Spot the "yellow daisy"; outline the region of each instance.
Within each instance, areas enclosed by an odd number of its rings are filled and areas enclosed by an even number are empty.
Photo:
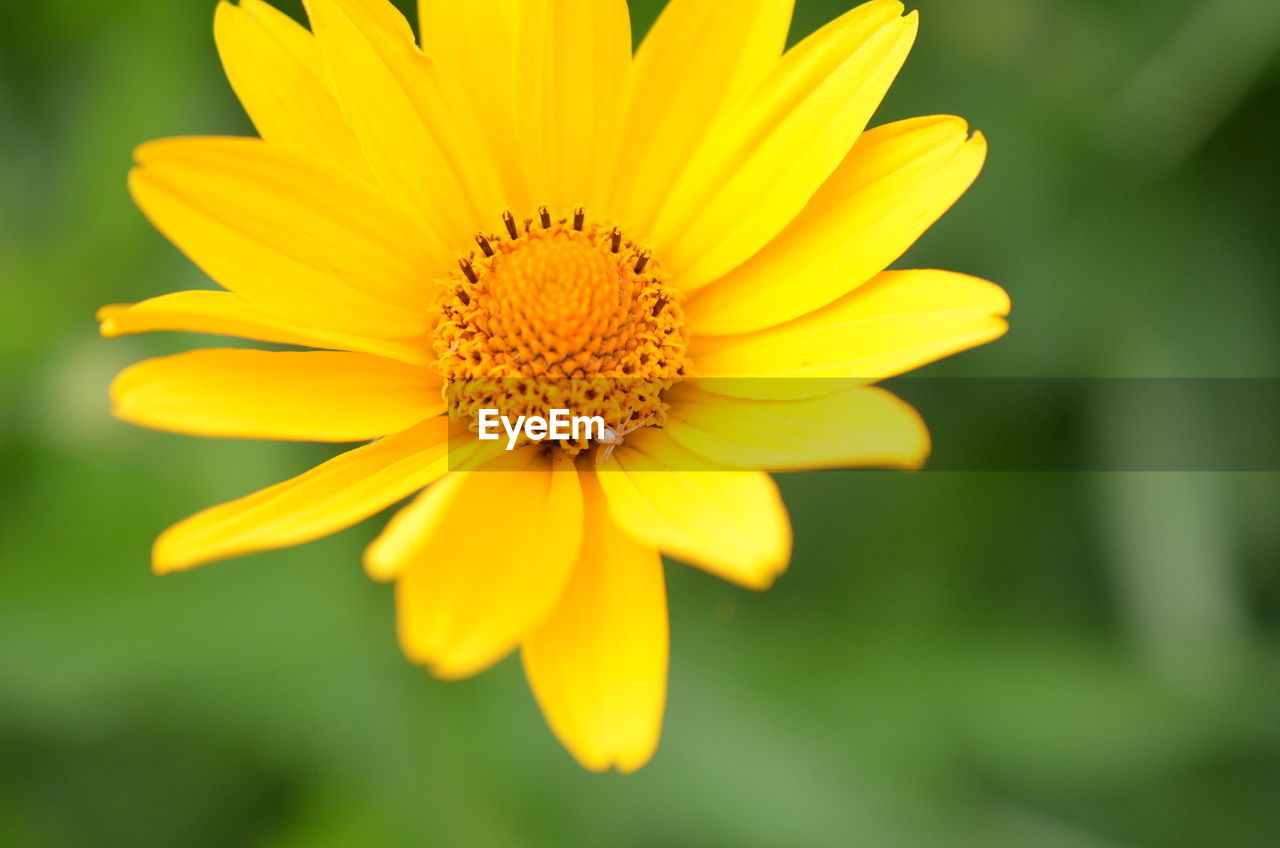
[[[185,519],[159,536],[153,568],[163,574],[226,557],[302,543],[347,527],[418,492],[366,553],[367,572],[396,584],[398,632],[405,655],[445,679],[475,675],[519,648],[532,689],[554,733],[587,769],[631,771],[650,759],[659,738],[666,688],[668,626],[661,552],[757,590],[784,571],[791,551],[788,518],[768,471],[861,466],[919,468],[930,444],[916,411],[871,383],[1002,335],[1009,302],[996,285],[938,270],[884,271],[971,185],[985,158],[985,141],[956,117],[928,117],[865,128],[912,45],[918,20],[894,0],[876,0],[851,10],[784,53],[792,0],[672,0],[634,56],[626,0],[421,0],[422,44],[387,0],[307,0],[310,31],[259,0],[218,6],[214,33],[230,81],[262,138],[178,138],[142,145],[129,184],[146,217],[224,290],[179,292],[100,311],[105,336],[178,329],[317,349],[285,352],[213,348],[147,361],[125,370],[111,386],[115,414],[135,424],[205,436],[365,443],[296,478]],[[531,443],[508,452],[477,440],[477,413],[487,404],[523,410],[557,392],[566,405],[609,422],[592,440]]]

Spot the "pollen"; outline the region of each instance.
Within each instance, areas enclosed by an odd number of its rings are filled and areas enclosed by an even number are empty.
[[[443,281],[434,345],[451,417],[477,429],[481,409],[495,409],[507,417],[545,415],[552,409],[566,409],[576,416],[600,416],[615,435],[665,423],[667,408],[661,394],[688,374],[687,333],[680,293],[666,283],[660,261],[611,224],[593,223],[582,208],[556,219],[544,206],[532,217],[520,223],[509,213],[503,216],[503,231],[476,235],[476,248],[459,261],[459,270]],[[557,443],[573,456],[591,445],[585,441]]]

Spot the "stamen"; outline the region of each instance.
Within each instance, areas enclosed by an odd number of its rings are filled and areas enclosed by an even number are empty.
[[[512,240],[518,239],[519,236],[516,221],[514,216],[509,210],[502,214],[503,221]]]
[[[573,229],[576,231],[582,231],[584,226],[585,218],[585,208],[580,206],[575,209],[573,224]]]
[[[538,211],[541,224],[544,229],[549,229],[552,223],[551,216],[548,207],[544,206],[540,206]]]
[[[622,235],[621,229],[615,226],[611,234],[611,252],[615,254],[619,253],[621,247]]]
[[[652,254],[648,249],[639,254],[638,260],[634,268],[635,274],[640,274],[644,272],[650,261]]]
[[[475,238],[477,243],[486,257],[490,257],[494,256],[494,251],[487,238],[482,234],[477,234]]]
[[[459,259],[459,265],[464,274],[471,283],[474,284],[478,283],[478,277],[469,259]]]

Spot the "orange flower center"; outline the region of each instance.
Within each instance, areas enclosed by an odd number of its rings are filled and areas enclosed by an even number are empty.
[[[521,225],[509,213],[504,216],[505,233],[477,235],[478,251],[460,261],[460,270],[445,281],[434,344],[453,420],[469,420],[476,430],[481,409],[496,409],[503,416],[545,416],[553,409],[567,409],[572,416],[603,417],[615,439],[638,428],[664,424],[667,407],[660,395],[686,375],[688,340],[680,293],[665,283],[660,264],[615,227],[590,223],[581,209],[558,221],[544,208]],[[574,455],[591,445],[586,439],[559,442],[560,447]]]

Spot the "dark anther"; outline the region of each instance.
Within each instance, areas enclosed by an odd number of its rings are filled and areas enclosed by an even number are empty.
[[[652,308],[652,316],[656,317],[660,314],[667,304],[666,298],[659,297]]]
[[[541,225],[545,229],[549,229],[552,223],[551,216],[548,207],[544,206],[540,206],[538,211]]]
[[[464,274],[471,283],[474,284],[478,283],[478,277],[475,272],[470,261],[466,259],[459,260],[459,265]]]
[[[585,209],[582,207],[578,207],[574,212],[573,227],[575,231],[582,231],[585,223]]]
[[[611,237],[611,251],[615,254],[619,253],[622,240],[622,233],[619,227],[615,227],[612,232]]]
[[[482,235],[478,235],[474,238],[486,257],[492,257],[494,252],[488,240]]]
[[[518,238],[518,231],[516,221],[513,214],[509,211],[503,213],[502,217],[507,230],[510,236],[513,240]]]
[[[464,306],[469,306],[471,301],[469,296],[465,290],[459,290],[457,293],[458,298]]]
[[[634,269],[635,273],[640,274],[644,272],[651,258],[651,254],[649,251],[645,251],[640,254]]]

